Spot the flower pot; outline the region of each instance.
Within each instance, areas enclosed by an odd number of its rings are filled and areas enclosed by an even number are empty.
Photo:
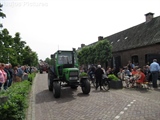
[[[122,81],[121,80],[117,81],[115,81],[111,80],[110,83],[110,88],[117,89],[122,89],[123,87]]]

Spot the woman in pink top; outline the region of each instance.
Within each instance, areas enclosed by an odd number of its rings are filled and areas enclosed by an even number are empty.
[[[0,91],[3,84],[4,84],[7,79],[7,75],[5,71],[3,70],[5,65],[6,64],[0,63]]]

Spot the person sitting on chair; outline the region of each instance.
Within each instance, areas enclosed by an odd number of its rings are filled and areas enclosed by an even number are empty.
[[[140,67],[138,70],[137,68],[137,78],[136,83],[141,85],[141,84],[145,82],[145,77],[146,77],[144,73],[142,71]]]
[[[117,75],[120,80],[124,80],[124,72],[123,68],[120,68],[119,73],[118,71]]]
[[[130,87],[134,87],[135,81],[135,79],[136,81],[139,75],[137,71],[138,67],[139,66],[134,66],[134,67],[131,72],[130,83],[132,83],[132,86]]]

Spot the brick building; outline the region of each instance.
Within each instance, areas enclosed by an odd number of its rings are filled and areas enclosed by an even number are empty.
[[[112,67],[116,67],[117,70],[121,67],[125,66],[128,62],[129,60],[138,65],[142,67],[143,66],[147,64],[150,64],[155,57],[158,61],[160,64],[160,16],[154,18],[154,13],[147,13],[146,15],[145,13],[146,21],[140,24],[127,29],[109,36],[102,38],[104,37],[100,36],[99,35],[98,40],[103,40],[107,39],[112,45],[112,49],[113,59],[109,62],[106,64]],[[91,45],[95,44],[97,42],[90,44]]]

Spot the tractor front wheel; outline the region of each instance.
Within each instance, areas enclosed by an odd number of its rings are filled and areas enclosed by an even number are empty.
[[[53,82],[53,95],[55,98],[59,98],[61,94],[61,86],[59,82]]]
[[[83,80],[82,83],[82,87],[81,85],[82,91],[84,94],[89,94],[90,92],[91,87],[90,86],[90,82],[87,80]]]

